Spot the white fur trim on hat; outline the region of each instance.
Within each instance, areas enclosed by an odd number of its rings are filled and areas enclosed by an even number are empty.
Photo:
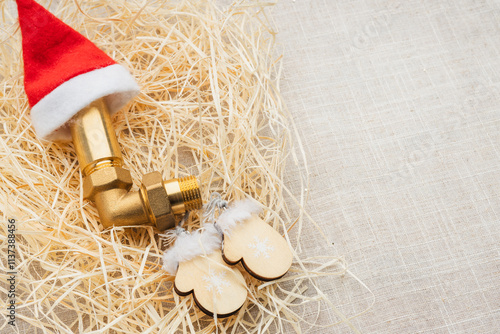
[[[114,64],[109,66],[79,75],[65,82],[56,88],[32,107],[31,112],[32,123],[36,131],[37,135],[45,139],[56,140],[71,140],[69,128],[64,124],[81,110],[93,102],[104,97],[111,115],[123,107],[133,98],[139,93],[139,88],[136,82],[130,73],[122,66],[118,64]]]
[[[179,263],[190,260],[198,256],[212,254],[216,249],[220,249],[222,237],[213,224],[205,224],[201,230],[197,230],[192,233],[181,233],[177,238],[174,245],[163,254],[163,269],[172,275],[175,275],[177,271]]]
[[[249,219],[252,215],[260,213],[261,209],[259,205],[255,200],[248,198],[237,202],[231,205],[230,208],[223,212],[217,219],[216,225],[220,229],[222,233],[229,235],[231,231],[237,224]]]

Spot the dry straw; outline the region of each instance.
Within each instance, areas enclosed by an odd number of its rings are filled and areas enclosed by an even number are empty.
[[[161,254],[165,248],[151,227],[115,228],[103,230],[93,205],[82,199],[81,176],[72,144],[42,141],[37,138],[30,124],[28,103],[24,92],[20,34],[15,15],[15,1],[9,0],[1,2],[0,49],[0,200],[1,308],[6,309],[5,286],[7,231],[5,223],[9,217],[17,219],[17,326],[14,330],[0,319],[0,332],[53,333],[213,333],[305,332],[309,329],[325,328],[343,322],[356,329],[317,285],[316,279],[349,273],[340,258],[301,259],[301,229],[314,226],[304,210],[307,176],[303,181],[302,194],[295,200],[283,181],[286,160],[298,161],[292,147],[294,128],[283,104],[279,90],[281,63],[274,50],[274,33],[268,21],[266,4],[254,2],[237,2],[223,10],[211,1],[133,1],[127,0],[64,1],[39,1],[56,15],[89,38],[120,63],[128,67],[140,84],[142,93],[130,106],[117,114],[114,122],[127,166],[136,180],[144,173],[159,169],[165,178],[194,174],[201,180],[204,200],[208,199],[210,192],[219,191],[228,201],[250,195],[268,207],[266,219],[284,234],[296,253],[292,271],[278,282],[263,283],[245,275],[250,297],[239,313],[227,319],[213,319],[198,311],[191,297],[181,298],[172,293],[173,278],[161,270]],[[325,306],[336,318],[322,319],[320,310]],[[196,213],[188,224],[192,230],[200,224]]]

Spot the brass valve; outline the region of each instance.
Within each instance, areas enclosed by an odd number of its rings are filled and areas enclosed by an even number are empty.
[[[191,176],[183,178],[164,181],[159,172],[154,172],[144,175],[139,191],[130,191],[133,184],[130,172],[123,168],[122,156],[104,99],[99,99],[78,113],[69,124],[75,148],[84,179],[83,186],[84,197],[94,202],[98,210],[101,222],[104,227],[137,225],[142,224],[152,224],[160,230],[164,230],[175,226],[175,216],[180,215],[187,211],[200,208],[202,204],[199,184],[195,177]]]

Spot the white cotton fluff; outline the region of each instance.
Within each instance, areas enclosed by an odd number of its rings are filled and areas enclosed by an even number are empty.
[[[221,232],[225,234],[230,235],[231,230],[238,224],[250,218],[254,214],[260,213],[261,209],[259,205],[255,200],[248,198],[237,202],[231,205],[229,209],[228,209],[219,216],[216,223]]]
[[[171,275],[175,275],[177,271],[179,263],[190,260],[201,255],[208,255],[221,248],[221,236],[213,224],[205,224],[203,228],[192,233],[183,232],[177,238],[174,245],[163,254],[163,269]]]

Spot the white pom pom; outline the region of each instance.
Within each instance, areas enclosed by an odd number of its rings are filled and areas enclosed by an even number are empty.
[[[178,236],[174,245],[163,254],[163,269],[172,275],[176,274],[179,263],[190,260],[201,255],[208,255],[221,247],[221,236],[213,224],[205,224],[204,228],[191,233],[183,233]]]
[[[250,218],[254,214],[258,214],[261,210],[259,204],[255,200],[251,199],[246,199],[239,201],[230,206],[230,208],[221,214],[218,218],[216,223],[220,230],[225,234],[229,235],[231,231],[237,224],[242,222]]]

